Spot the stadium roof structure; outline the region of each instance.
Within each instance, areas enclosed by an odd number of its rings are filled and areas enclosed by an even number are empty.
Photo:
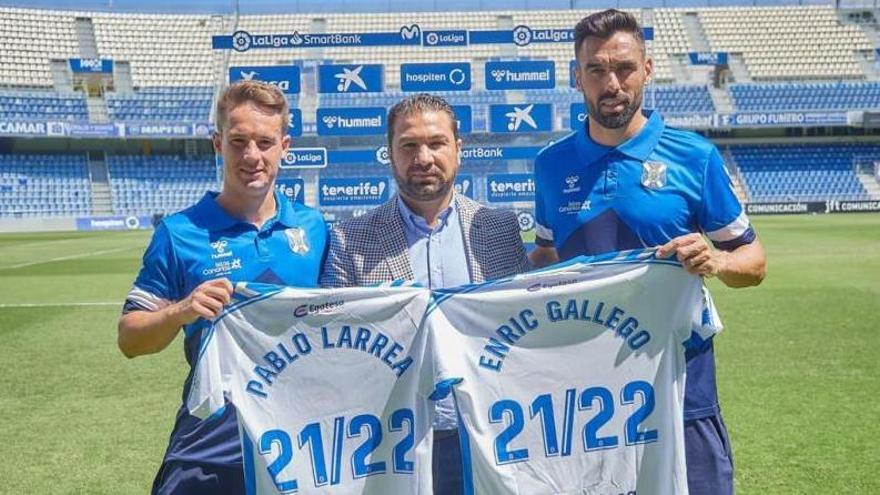
[[[0,6],[8,7],[89,11],[195,14],[234,14],[312,13],[429,12],[455,12],[480,11],[582,9],[594,10],[612,7],[625,8],[712,7],[734,6],[832,5],[838,7],[861,8],[864,4],[858,0],[612,0],[399,0],[200,0],[192,2],[180,2],[176,0],[29,0],[0,0]]]

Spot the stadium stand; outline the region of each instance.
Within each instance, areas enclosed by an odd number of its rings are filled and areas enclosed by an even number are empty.
[[[0,52],[0,85],[6,85],[29,88],[52,88],[53,80],[50,68],[50,61],[56,59],[65,60],[78,57],[79,49],[74,26],[75,14],[69,11],[57,11],[11,8],[0,8]]]
[[[213,156],[186,157],[175,155],[149,156],[115,155],[107,155],[107,163],[113,197],[113,212],[120,215],[166,213],[174,212],[193,204],[208,190],[218,190],[215,162]]]
[[[832,82],[757,84],[733,84],[729,89],[737,110],[746,111],[789,110],[839,110],[844,111],[857,108],[866,109],[880,109],[880,82],[871,82]]]
[[[190,86],[192,87],[151,87],[132,94],[108,94],[107,99],[108,114],[115,120],[126,121],[172,121],[176,122],[199,121],[207,121],[210,114],[213,88],[209,87]]]
[[[831,6],[783,7],[732,7],[697,9],[698,15],[712,51],[742,54],[747,69],[754,80],[830,79],[860,79],[866,76],[854,58],[854,51],[871,51],[874,47],[867,35],[856,26],[842,24]]]
[[[818,201],[831,199],[852,200],[863,200],[870,199],[856,175],[854,167],[855,159],[860,156],[880,156],[880,145],[868,144],[850,144],[846,145],[787,145],[729,146],[730,155],[740,172],[751,200],[757,202],[792,201]]]
[[[217,69],[213,58],[222,56],[213,52],[211,48],[211,35],[226,33],[228,20],[221,16],[142,14],[130,14],[95,13],[89,14],[94,27],[94,33],[98,54],[102,57],[129,62],[131,69],[131,83],[134,88],[143,88],[157,86],[213,86]]]
[[[53,120],[80,121],[88,121],[88,114],[84,97],[81,93],[59,93],[47,91],[0,91],[0,119],[23,120],[39,118]]]
[[[0,154],[0,217],[42,217],[84,215],[91,213],[90,190],[86,155],[11,154]]]
[[[384,93],[315,94],[314,80],[303,79],[304,94],[287,95],[292,107],[302,107],[305,126],[311,125],[315,107],[390,106],[407,95],[399,90],[400,63],[469,61],[473,67],[471,91],[439,93],[455,105],[472,105],[474,133],[487,131],[487,106],[500,103],[547,102],[554,104],[558,130],[569,129],[570,104],[583,102],[582,95],[568,86],[570,61],[575,57],[570,43],[495,44],[431,48],[414,46],[254,50],[242,53],[211,50],[211,36],[241,30],[253,33],[343,33],[398,30],[416,23],[423,29],[509,30],[520,24],[536,29],[570,27],[591,10],[519,10],[471,12],[412,12],[251,15],[196,15],[61,11],[0,7],[0,121],[30,120],[79,122],[176,123],[209,121],[214,90],[225,82],[228,65],[298,64],[306,76],[315,76],[314,67],[323,63],[384,64]],[[649,50],[655,60],[655,77],[645,92],[645,107],[683,116],[736,112],[843,111],[880,109],[880,83],[868,60],[876,59],[870,28],[841,20],[839,10],[826,6],[677,7],[630,11],[655,28]],[[880,147],[869,145],[732,145],[727,151],[751,201],[865,199],[869,194],[854,172],[853,160],[859,156],[880,157]],[[109,155],[106,161],[113,214],[144,214],[175,211],[198,199],[204,190],[218,187],[213,157],[195,155],[162,154],[153,156]],[[89,162],[80,155],[4,155],[0,163],[0,216],[91,214],[105,199],[90,200]],[[556,68],[556,89],[510,92],[484,90],[483,63],[499,59],[553,60]],[[68,58],[104,58],[114,60],[114,88],[100,96],[71,91]],[[528,162],[465,161],[461,173],[472,175],[474,196],[485,201],[485,174],[528,170]],[[689,52],[728,52],[734,83],[710,79],[706,67],[690,67]],[[374,163],[334,165],[308,176],[310,188],[318,177],[358,177],[388,174]],[[473,134],[465,144],[535,145],[527,138]],[[36,189],[44,186],[61,200],[55,205]],[[367,140],[352,144],[341,138],[332,145],[359,147]],[[159,153],[181,153],[173,147]]]

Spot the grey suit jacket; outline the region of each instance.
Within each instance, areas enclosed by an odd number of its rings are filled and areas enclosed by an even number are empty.
[[[322,287],[366,286],[396,280],[410,280],[414,278],[402,219],[399,213],[396,196],[363,216],[337,223],[331,230],[329,248],[320,281]],[[454,199],[459,216],[470,276],[473,283],[478,283],[515,274],[526,271],[529,267],[515,214],[510,211],[489,208],[456,193]]]

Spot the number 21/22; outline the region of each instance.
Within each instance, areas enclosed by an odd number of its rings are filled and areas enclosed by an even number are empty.
[[[578,394],[575,389],[566,389],[560,436],[551,394],[541,394],[534,399],[528,409],[530,419],[538,418],[543,434],[545,457],[571,456],[575,411],[595,411],[593,416],[584,426],[582,433],[583,448],[585,452],[615,448],[619,445],[619,437],[615,435],[602,435],[600,431],[615,415],[615,404],[613,394],[606,388],[597,386],[584,389]],[[508,423],[507,427],[496,437],[494,447],[497,465],[526,461],[530,456],[527,448],[514,448],[510,445],[526,426],[524,408],[517,402],[510,399],[503,399],[494,403],[489,409],[489,423]],[[629,446],[654,442],[658,440],[658,430],[642,430],[641,425],[653,412],[655,405],[654,390],[650,383],[643,381],[633,381],[625,385],[621,391],[620,405],[634,405],[639,397],[641,405],[626,418],[624,433],[625,444]]]
[[[347,421],[345,417],[334,418],[331,442],[331,456],[329,467],[325,455],[324,439],[319,421],[310,423],[302,428],[296,438],[298,451],[308,450],[311,461],[313,482],[315,487],[340,484],[342,480],[343,448],[344,439],[364,436],[364,440],[351,454],[350,461],[353,479],[387,472],[387,463],[383,460],[369,462],[371,455],[383,441],[383,426],[379,418],[370,414],[360,414]],[[258,444],[259,453],[265,456],[271,455],[276,448],[279,454],[267,467],[268,472],[279,491],[283,493],[296,493],[300,487],[297,479],[282,479],[282,472],[294,459],[294,445],[290,435],[282,429],[267,430],[261,435]],[[400,409],[393,412],[389,418],[387,431],[391,433],[403,432],[403,438],[396,443],[392,451],[391,465],[395,473],[414,473],[414,462],[407,459],[407,455],[414,446],[414,415],[411,409]]]

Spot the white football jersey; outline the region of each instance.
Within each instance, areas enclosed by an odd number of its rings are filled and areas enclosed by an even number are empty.
[[[431,401],[418,394],[422,365],[427,338],[420,327],[431,294],[427,290],[411,287],[382,287],[329,290],[303,290],[250,284],[236,288],[235,301],[216,321],[203,340],[187,404],[193,415],[205,418],[218,413],[224,407],[224,397],[237,407],[243,450],[246,489],[249,494],[304,493],[350,494],[431,493]]]
[[[717,315],[699,277],[688,274],[677,262],[654,259],[651,251],[638,251],[595,259],[579,258],[560,268],[462,288],[437,291],[427,319],[432,329],[429,346],[434,357],[433,399],[452,391],[459,411],[466,493],[499,494],[687,494],[683,411],[686,346],[710,337],[721,329]]]

